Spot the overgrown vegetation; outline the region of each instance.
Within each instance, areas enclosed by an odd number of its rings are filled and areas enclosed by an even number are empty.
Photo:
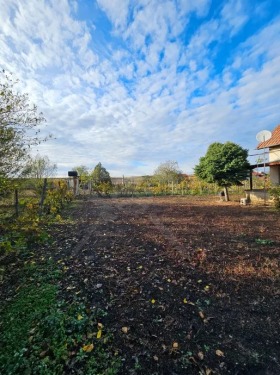
[[[275,208],[278,209],[280,209],[280,188],[279,186],[275,186],[269,189],[269,193],[273,199]]]
[[[101,322],[104,312],[100,310],[91,310],[87,308],[82,300],[77,296],[70,302],[62,299],[59,287],[60,281],[63,276],[63,269],[58,267],[53,261],[41,257],[39,264],[32,260],[27,261],[24,269],[19,272],[20,280],[16,295],[12,301],[5,304],[1,309],[0,360],[0,371],[2,375],[11,374],[32,374],[57,375],[69,373],[73,367],[79,370],[74,373],[109,375],[116,374],[119,367],[119,359],[107,350],[110,339],[110,334]]]

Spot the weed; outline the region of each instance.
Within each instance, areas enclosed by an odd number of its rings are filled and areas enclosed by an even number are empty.
[[[21,276],[22,284],[13,300],[5,305],[1,312],[1,324],[0,345],[2,349],[0,355],[0,371],[2,375],[24,374],[57,375],[62,374],[78,365],[82,372],[88,374],[113,375],[117,374],[120,364],[120,360],[110,352],[109,346],[112,336],[104,331],[101,339],[96,338],[97,325],[102,312],[88,311],[82,301],[76,300],[69,304],[59,298],[58,282],[62,276],[61,271],[56,268],[52,261],[48,261],[44,264],[37,264],[33,262],[26,264]]]
[[[274,245],[274,241],[267,239],[261,239],[257,238],[256,240],[255,238],[255,243],[259,244],[260,245]]]

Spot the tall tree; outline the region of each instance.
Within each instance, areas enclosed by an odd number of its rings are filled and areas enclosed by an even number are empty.
[[[29,99],[27,94],[21,94],[15,91],[15,86],[18,81],[14,80],[11,74],[7,74],[4,70],[0,72],[0,176],[2,177],[15,175],[20,171],[28,156],[28,151],[31,145],[41,143],[38,134],[39,130],[32,135],[31,129],[38,127],[45,120],[41,112],[39,114],[35,105],[30,104]]]
[[[104,168],[100,162],[95,166],[95,167],[92,173],[91,174],[91,179],[93,183],[93,189],[99,194],[97,195],[102,195],[102,193],[108,194],[111,191],[112,187],[112,183],[111,178],[109,172]]]
[[[194,169],[195,175],[201,179],[209,183],[217,183],[219,186],[224,188],[225,199],[229,200],[227,187],[238,184],[245,180],[248,174],[248,170],[250,165],[247,159],[248,155],[248,151],[237,144],[231,142],[221,143],[216,142],[210,145],[205,156],[200,158],[199,164]]]
[[[182,171],[179,168],[178,163],[179,162],[170,160],[160,164],[156,169],[154,173],[154,178],[158,181],[162,183],[175,182],[179,181],[181,176]]]
[[[40,179],[50,177],[55,175],[57,169],[57,165],[52,163],[51,162],[47,156],[44,156],[36,155],[36,157],[27,162],[27,163],[22,173],[22,176],[25,177]]]

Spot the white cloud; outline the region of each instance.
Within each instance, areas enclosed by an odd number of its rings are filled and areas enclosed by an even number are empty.
[[[96,33],[89,28],[89,21],[77,20],[78,8],[84,5],[80,1],[76,10],[66,1],[1,1],[0,65],[14,72],[22,81],[22,89],[30,93],[30,97],[44,113],[48,121],[48,130],[57,138],[40,146],[39,150],[57,164],[61,171],[66,171],[79,164],[89,165],[92,169],[98,161],[110,165],[112,175],[152,173],[158,163],[167,159],[178,160],[185,171],[189,172],[210,143],[215,140],[225,141],[229,139],[254,147],[254,133],[269,124],[271,128],[278,123],[280,84],[279,73],[280,23],[278,18],[231,50],[221,67],[216,60],[222,46],[248,22],[243,2],[225,2],[220,14],[211,19],[207,18],[210,2],[205,0],[197,1],[115,1],[99,0],[98,3],[113,25],[113,38],[101,47],[96,39]],[[191,15],[195,17],[198,26],[193,30],[187,27]],[[244,133],[251,136],[252,142],[239,137]],[[147,166],[135,166],[134,161],[143,162]]]

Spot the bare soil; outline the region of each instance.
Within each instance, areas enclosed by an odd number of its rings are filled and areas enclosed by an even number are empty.
[[[113,349],[122,359],[122,374],[170,375],[193,374],[280,374],[280,270],[279,266],[280,240],[280,214],[269,207],[240,206],[237,202],[221,202],[216,198],[170,197],[154,198],[98,198],[78,201],[69,212],[74,222],[53,227],[55,243],[43,252],[52,254],[58,262],[63,262],[65,273],[61,288],[63,298],[71,301],[78,293],[89,309],[101,309],[107,313],[101,324],[113,334]]]

